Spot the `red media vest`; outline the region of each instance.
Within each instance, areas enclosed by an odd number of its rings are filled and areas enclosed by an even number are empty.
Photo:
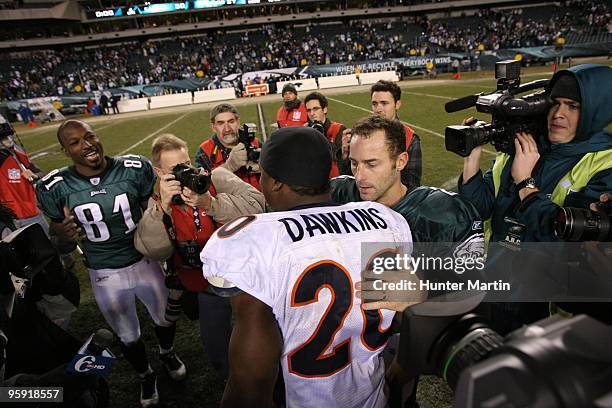
[[[408,152],[409,147],[411,143],[414,133],[414,132],[411,128],[404,124],[403,125],[406,137],[406,151]]]
[[[277,111],[276,120],[279,124],[280,128],[288,127],[293,126],[303,126],[308,120],[308,118],[304,103],[302,101],[298,108],[287,112],[283,104]]]
[[[226,160],[224,153],[215,142],[213,138],[210,138],[202,143],[200,147],[209,159],[211,164],[211,171],[223,164]],[[247,171],[246,168],[240,168],[234,173],[244,181],[250,184],[259,191],[261,191],[261,187],[259,181],[260,174],[258,173]],[[259,139],[254,139],[253,144],[256,148],[260,148]]]
[[[15,213],[16,217],[20,219],[34,217],[40,213],[36,205],[36,197],[33,184],[23,177],[21,167],[17,161],[7,149],[0,149],[0,200]],[[27,168],[33,167],[26,154],[16,149],[13,150],[20,162]]]
[[[182,284],[188,291],[195,292],[199,292],[204,290],[210,285],[203,276],[201,267],[194,268],[184,264],[180,250],[176,248],[184,245],[189,241],[197,243],[199,249],[196,256],[199,260],[199,253],[202,249],[210,237],[220,225],[215,222],[203,209],[198,209],[197,215],[200,228],[196,228],[193,208],[189,207],[185,209],[182,205],[176,204],[171,204],[172,212],[171,216],[174,229],[176,236],[176,242],[173,243],[175,250],[171,261],[176,272]],[[216,196],[216,192],[212,184],[209,191],[213,197]],[[156,194],[152,196],[159,204],[159,196]]]
[[[326,133],[327,138],[332,145],[334,145],[337,136],[343,124],[336,122],[332,121]],[[335,158],[333,158],[332,163],[330,174],[330,179],[339,176],[339,171],[337,163]]]

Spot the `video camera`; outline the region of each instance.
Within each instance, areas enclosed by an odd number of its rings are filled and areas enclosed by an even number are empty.
[[[612,327],[582,314],[567,320],[557,315],[537,322],[515,331],[504,338],[488,326],[485,319],[476,312],[483,295],[476,295],[461,301],[446,303],[426,302],[408,308],[404,311],[397,361],[411,378],[421,374],[431,374],[441,376],[455,392],[455,407],[516,407],[547,408],[608,406],[612,393],[612,343],[606,340],[612,337]]]
[[[247,159],[252,162],[257,163],[260,157],[261,150],[254,145],[253,143],[255,139],[257,128],[256,124],[252,123],[245,123],[239,131],[239,142],[243,143],[245,147],[247,154]]]
[[[495,77],[497,81],[497,91],[490,93],[481,93],[464,97],[447,103],[445,109],[447,113],[455,112],[475,106],[478,112],[492,114],[491,124],[479,121],[468,126],[448,126],[445,131],[445,143],[446,149],[466,158],[475,147],[491,142],[498,151],[510,154],[514,154],[514,139],[518,132],[530,133],[535,136],[541,134],[545,131],[545,118],[552,105],[552,100],[542,91],[519,98],[515,95],[531,90],[545,87],[549,80],[539,80],[520,85],[520,61],[509,60],[496,63]]]
[[[591,241],[604,241],[608,242],[612,241],[612,228],[610,222],[612,218],[612,202],[608,202],[601,206],[599,211],[591,211],[590,209],[580,208],[562,207],[558,209],[555,219],[554,226],[555,233],[558,238],[563,240],[572,242]]]

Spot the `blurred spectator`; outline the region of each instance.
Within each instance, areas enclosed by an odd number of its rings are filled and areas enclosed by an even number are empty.
[[[37,223],[41,225],[48,236],[49,233],[49,226],[37,207],[35,192],[33,183],[41,177],[42,173],[29,159],[25,152],[14,143],[13,136],[9,135],[0,138],[0,196],[4,204],[13,211],[16,216],[15,225],[19,228],[30,224]]]

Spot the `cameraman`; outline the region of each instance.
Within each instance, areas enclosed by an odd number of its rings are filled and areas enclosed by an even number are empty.
[[[339,164],[342,142],[342,135],[346,127],[342,124],[338,122],[334,122],[327,118],[328,106],[328,100],[324,95],[318,92],[312,92],[305,97],[304,102],[308,117],[308,121],[307,125],[316,129],[324,134],[332,147],[332,169],[330,173],[330,178],[336,177],[341,173],[339,169]],[[342,174],[350,174],[350,168],[347,168]]]
[[[240,117],[235,107],[227,102],[214,106],[210,113],[211,127],[214,133],[211,138],[201,144],[195,155],[195,167],[213,170],[220,166],[224,167],[252,186],[261,191],[259,180],[260,173],[258,164],[248,160],[247,150],[244,144],[239,140],[241,129]],[[251,147],[258,150],[260,146],[258,139],[254,139]]]
[[[546,118],[547,135],[538,138],[526,133],[519,133],[514,140],[515,156],[499,153],[492,168],[483,175],[480,170],[480,158],[483,147],[476,147],[464,161],[464,169],[459,181],[459,192],[474,204],[483,218],[491,220],[491,242],[510,241],[508,233],[515,234],[519,226],[520,242],[551,242],[558,241],[553,229],[554,216],[559,206],[566,206],[587,208],[591,202],[598,201],[600,194],[612,190],[612,134],[606,129],[612,118],[612,96],[609,91],[612,84],[612,69],[605,66],[588,64],[573,67],[556,73],[547,86],[546,91],[554,102]],[[542,304],[535,306],[507,307],[503,314],[510,314],[512,320],[505,331],[510,331],[524,323],[547,315],[546,306]],[[487,267],[505,262],[502,251],[489,251]]]
[[[203,278],[199,253],[210,237],[219,226],[241,215],[263,212],[264,206],[263,194],[221,166],[212,171],[210,190],[200,195],[181,185],[173,173],[175,166],[180,164],[191,165],[186,143],[174,135],[166,134],[158,137],[153,141],[151,158],[156,172],[160,180],[158,191],[153,195],[138,227],[135,237],[135,247],[144,255],[159,261],[168,261],[168,269],[177,275],[182,287],[192,293],[197,293],[201,336],[210,360],[223,377],[227,378],[228,370],[227,356],[231,327],[231,309],[228,299],[217,296],[208,290],[208,282]]]

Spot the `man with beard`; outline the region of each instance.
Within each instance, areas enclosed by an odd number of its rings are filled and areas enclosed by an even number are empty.
[[[195,167],[207,169],[211,171],[220,166],[224,167],[235,174],[247,183],[261,191],[259,180],[259,164],[248,161],[247,152],[243,143],[239,141],[239,133],[241,129],[240,117],[234,105],[223,103],[216,106],[211,110],[210,115],[211,127],[214,133],[210,139],[204,141],[200,146],[195,155]],[[252,143],[252,148],[259,148],[259,141],[255,138]]]
[[[175,325],[168,322],[164,316],[168,291],[164,283],[164,276],[159,264],[144,257],[134,248],[134,233],[155,184],[156,177],[151,164],[145,157],[134,155],[111,157],[104,156],[103,147],[98,137],[87,123],[77,120],[67,120],[59,127],[57,136],[63,151],[73,161],[73,165],[52,171],[42,179],[36,190],[39,205],[43,212],[51,221],[51,229],[65,241],[80,242],[90,277],[93,293],[99,308],[106,321],[120,339],[120,345],[124,356],[137,372],[141,383],[140,402],[143,407],[155,406],[159,401],[156,383],[156,376],[149,364],[144,343],[141,338],[135,299],[140,299],[155,322],[155,333],[159,341],[160,357],[172,379],[181,380],[187,375],[185,367],[173,350]]]
[[[279,128],[294,126],[303,126],[308,120],[308,118],[305,106],[298,98],[296,86],[289,82],[288,84],[284,85],[282,89],[283,104],[278,111],[276,117]]]

